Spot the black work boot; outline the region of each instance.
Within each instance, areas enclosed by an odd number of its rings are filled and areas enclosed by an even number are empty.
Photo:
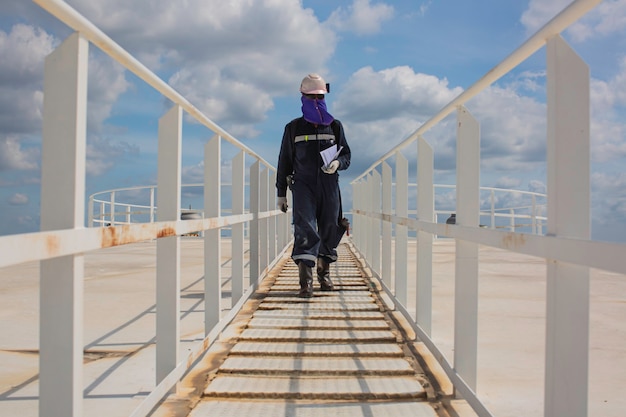
[[[333,284],[330,278],[330,271],[329,273],[330,264],[323,258],[318,258],[317,269],[318,281],[320,284],[321,291],[331,291],[334,289]]]
[[[302,260],[298,265],[299,271],[299,276],[300,290],[298,296],[302,298],[311,298],[313,295],[313,283],[312,268],[306,265]]]

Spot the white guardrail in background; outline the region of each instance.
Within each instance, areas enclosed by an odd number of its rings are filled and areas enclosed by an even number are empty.
[[[601,0],[577,0],[572,3],[505,59],[447,105],[400,144],[389,151],[352,182],[354,227],[352,239],[373,271],[381,278],[386,292],[395,300],[396,306],[414,326],[416,333],[438,360],[458,392],[481,417],[491,416],[476,394],[477,371],[479,244],[547,259],[547,272],[544,415],[548,417],[586,417],[588,411],[590,267],[626,274],[626,245],[590,241],[590,77],[588,67],[559,34],[598,4]],[[516,233],[480,227],[480,141],[479,122],[464,108],[465,103],[545,45],[547,56],[547,234]],[[448,360],[431,339],[433,246],[433,236],[443,236],[456,239],[453,361]],[[443,224],[434,217],[433,150],[423,135],[454,111],[457,117],[456,224]],[[401,150],[410,145],[417,145],[417,171],[411,175],[417,179],[417,209],[415,217],[410,217],[408,208],[409,164]],[[407,277],[407,239],[409,231],[417,235],[416,277]],[[416,279],[416,319],[407,310],[407,279]],[[389,288],[393,278],[395,288]]]
[[[494,229],[506,229],[510,231],[521,231],[537,234],[543,234],[546,221],[546,195],[541,193],[489,187],[480,187],[482,208],[480,214],[482,226]],[[125,187],[102,191],[89,195],[88,206],[88,227],[106,227],[124,225],[129,225],[135,223],[151,223],[155,221],[157,210],[155,200],[157,185],[145,186]],[[455,216],[455,210],[451,208],[439,207],[435,204],[434,212],[437,222],[451,222],[451,216]],[[181,209],[181,219],[202,218],[205,212],[200,208],[195,208],[190,207]],[[455,185],[439,185],[434,185],[435,194],[454,193]],[[182,189],[189,188],[203,189],[204,183],[182,184]],[[222,184],[222,187],[229,187],[231,184]],[[347,211],[346,216],[351,217],[352,213]],[[409,184],[410,188],[417,184]]]

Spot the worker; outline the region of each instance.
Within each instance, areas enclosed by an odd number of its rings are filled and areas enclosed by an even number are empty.
[[[285,213],[288,209],[286,194],[288,186],[291,190],[293,198],[293,212],[294,244],[291,257],[298,266],[300,290],[299,297],[310,298],[313,294],[313,267],[317,264],[317,277],[321,291],[332,291],[334,287],[330,275],[330,264],[337,260],[337,247],[346,229],[345,219],[342,220],[342,211],[338,171],[347,169],[350,164],[351,152],[345,137],[343,125],[328,112],[324,96],[329,92],[329,86],[320,75],[312,73],[303,78],[300,86],[302,116],[291,121],[285,127],[279,155],[276,184],[277,190],[277,207]]]

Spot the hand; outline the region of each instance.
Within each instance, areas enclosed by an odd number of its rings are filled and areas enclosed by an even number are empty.
[[[337,170],[339,167],[339,161],[335,160],[333,160],[328,166],[322,167],[322,171],[327,174],[334,174]]]
[[[288,209],[287,198],[285,197],[277,197],[277,208],[281,210],[284,213],[286,213]]]

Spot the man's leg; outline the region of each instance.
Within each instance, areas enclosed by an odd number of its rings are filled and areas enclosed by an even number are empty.
[[[312,283],[313,279],[312,268],[315,264],[317,257],[317,253],[319,249],[320,239],[317,233],[315,210],[316,206],[315,197],[307,185],[300,182],[295,182],[293,189],[293,212],[294,234],[294,245],[292,253],[292,259],[298,264],[299,274],[300,291],[298,295],[301,297],[311,297],[313,292]]]

